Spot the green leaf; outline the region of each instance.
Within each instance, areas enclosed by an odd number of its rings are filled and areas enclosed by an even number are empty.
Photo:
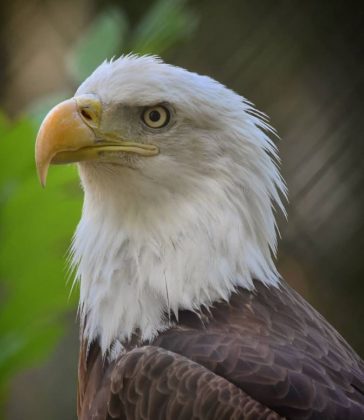
[[[99,15],[93,22],[77,43],[70,53],[67,62],[70,74],[77,83],[81,82],[99,65],[107,58],[111,58],[115,55],[120,53],[122,47],[128,30],[128,23],[124,14],[118,9],[111,8]]]
[[[133,35],[130,47],[131,50],[139,54],[161,54],[176,44],[189,36],[195,29],[197,25],[197,16],[191,11],[187,9],[185,0],[159,0],[153,4],[151,8],[142,19],[139,23]]]
[[[12,124],[0,119],[0,145],[3,159],[0,168],[0,287],[1,295],[0,318],[0,392],[4,390],[9,377],[21,368],[47,354],[62,331],[65,313],[75,308],[77,298],[75,294],[69,299],[69,286],[65,285],[66,271],[65,257],[74,230],[80,215],[82,196],[75,167],[52,167],[46,192],[40,187],[36,174],[34,162],[34,141],[36,132],[30,120],[22,120]]]

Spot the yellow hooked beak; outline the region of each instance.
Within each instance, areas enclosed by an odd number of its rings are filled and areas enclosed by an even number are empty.
[[[37,136],[35,148],[35,158],[38,175],[42,186],[45,186],[48,170],[50,164],[60,164],[91,160],[96,160],[107,153],[112,152],[118,152],[135,153],[144,156],[154,156],[160,152],[155,145],[127,142],[113,133],[103,133],[99,130],[102,111],[101,101],[94,95],[84,95],[61,102],[50,111],[42,123]]]

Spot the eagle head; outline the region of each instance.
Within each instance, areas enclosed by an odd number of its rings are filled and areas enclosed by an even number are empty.
[[[227,299],[236,287],[253,288],[253,278],[275,287],[279,281],[272,257],[276,250],[276,230],[274,206],[283,209],[281,197],[285,195],[285,187],[277,166],[277,151],[269,136],[273,131],[262,115],[245,99],[214,80],[165,63],[156,57],[128,55],[102,64],[80,86],[74,96],[53,108],[42,123],[36,142],[36,164],[41,183],[45,185],[49,164],[77,162],[84,193],[83,213],[73,240],[72,257],[80,287],[80,306],[84,334],[89,339],[98,339],[104,353],[139,331],[143,340],[149,340],[171,323],[169,315],[183,309],[197,311],[219,299]]]

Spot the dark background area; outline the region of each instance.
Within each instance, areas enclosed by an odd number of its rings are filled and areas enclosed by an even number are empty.
[[[161,54],[164,60],[199,73],[208,74],[252,101],[261,110],[267,114],[280,136],[279,149],[282,160],[282,171],[289,188],[288,221],[278,220],[282,237],[279,248],[279,268],[285,279],[304,295],[340,332],[360,355],[364,356],[363,256],[364,239],[363,103],[364,91],[364,2],[279,0],[273,1],[203,0],[186,3],[198,20],[195,32]],[[13,118],[25,112],[35,98],[63,89],[74,90],[75,84],[67,75],[65,60],[67,52],[94,17],[110,6],[123,10],[133,27],[153,2],[149,1],[54,1],[18,0],[0,5],[0,56],[0,99],[3,110]],[[12,381],[5,410],[7,419],[75,419],[76,371],[78,343],[75,315],[70,308],[67,318],[67,332],[56,349],[45,361],[16,375]]]

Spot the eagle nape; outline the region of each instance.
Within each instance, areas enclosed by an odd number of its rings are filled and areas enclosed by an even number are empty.
[[[275,208],[284,211],[286,188],[279,171],[277,149],[269,134],[273,130],[248,101],[214,80],[165,63],[156,57],[128,55],[102,64],[78,89],[73,98],[63,102],[50,111],[40,128],[36,143],[36,164],[41,183],[45,185],[49,165],[76,162],[84,191],[83,212],[72,243],[72,261],[80,287],[80,305],[81,339],[78,384],[78,415],[80,419],[202,419],[364,419],[364,362],[330,324],[281,278],[275,267],[276,239]]]

